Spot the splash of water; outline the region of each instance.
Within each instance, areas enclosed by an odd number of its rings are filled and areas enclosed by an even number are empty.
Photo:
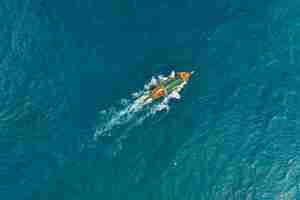
[[[116,128],[121,126],[128,125],[128,127],[120,138],[124,138],[131,129],[143,123],[144,120],[160,111],[168,106],[167,104],[163,106],[159,104],[146,105],[140,97],[146,94],[151,84],[153,84],[153,76],[150,81],[144,85],[144,89],[140,91],[133,93],[131,98],[127,99],[121,99],[120,102],[121,107],[118,110],[117,106],[113,106],[106,110],[99,111],[99,116],[100,120],[99,124],[96,128],[95,135],[94,133],[94,138],[96,141],[98,137],[109,136],[114,136],[112,132]]]

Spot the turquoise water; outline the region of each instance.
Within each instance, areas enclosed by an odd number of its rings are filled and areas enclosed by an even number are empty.
[[[32,1],[2,0],[0,4],[0,193],[1,199],[85,199],[234,199],[274,200],[281,199],[299,199],[300,151],[299,127],[300,89],[299,68],[299,4],[296,0],[258,1],[191,1],[118,1],[106,2],[89,0],[85,1]],[[184,89],[180,100],[171,102],[169,112],[152,113],[150,105],[133,114],[126,114],[128,106],[132,104],[132,94],[141,90],[153,75],[169,74],[171,70],[196,70],[190,82]]]

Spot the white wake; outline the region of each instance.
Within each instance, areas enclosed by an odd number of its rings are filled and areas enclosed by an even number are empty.
[[[149,82],[144,85],[144,89],[140,91],[133,93],[131,98],[125,99],[120,100],[119,105],[113,106],[105,110],[99,111],[99,121],[95,131],[94,138],[96,141],[100,137],[112,136],[116,136],[120,138],[127,137],[127,133],[133,128],[143,123],[144,120],[155,114],[162,109],[161,104],[157,103],[150,104],[146,105],[141,101],[140,102],[139,97],[145,94],[150,85],[153,78]],[[122,126],[126,126],[121,136],[114,135],[113,130]]]

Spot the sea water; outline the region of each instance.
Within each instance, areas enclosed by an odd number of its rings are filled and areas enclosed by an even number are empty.
[[[106,199],[173,199],[251,199],[256,200],[299,199],[300,164],[299,155],[300,145],[299,132],[300,90],[299,67],[299,2],[292,0],[263,1],[259,0],[245,1],[192,1],[92,1],[45,0],[35,1],[1,0],[0,5],[0,193],[1,199],[35,200],[42,199]],[[146,107],[133,114],[126,112],[133,99],[132,94],[141,91],[153,75],[169,74],[171,70],[196,71],[182,92],[180,100],[170,102],[170,111],[152,112],[151,107]]]

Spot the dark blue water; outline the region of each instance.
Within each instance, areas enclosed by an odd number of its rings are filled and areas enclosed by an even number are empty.
[[[299,39],[300,31],[299,21],[300,3],[294,0],[208,1],[104,1],[88,0],[84,1],[32,0],[1,0],[0,6],[0,199],[36,200],[41,199],[131,199],[251,199],[255,200],[300,199],[300,100]],[[182,93],[182,100],[171,103],[169,112],[150,114],[146,108],[139,114],[117,118],[130,102],[132,93],[140,90],[153,75],[168,73],[172,70],[196,70],[195,75]],[[101,128],[108,127],[106,134],[97,134]]]

